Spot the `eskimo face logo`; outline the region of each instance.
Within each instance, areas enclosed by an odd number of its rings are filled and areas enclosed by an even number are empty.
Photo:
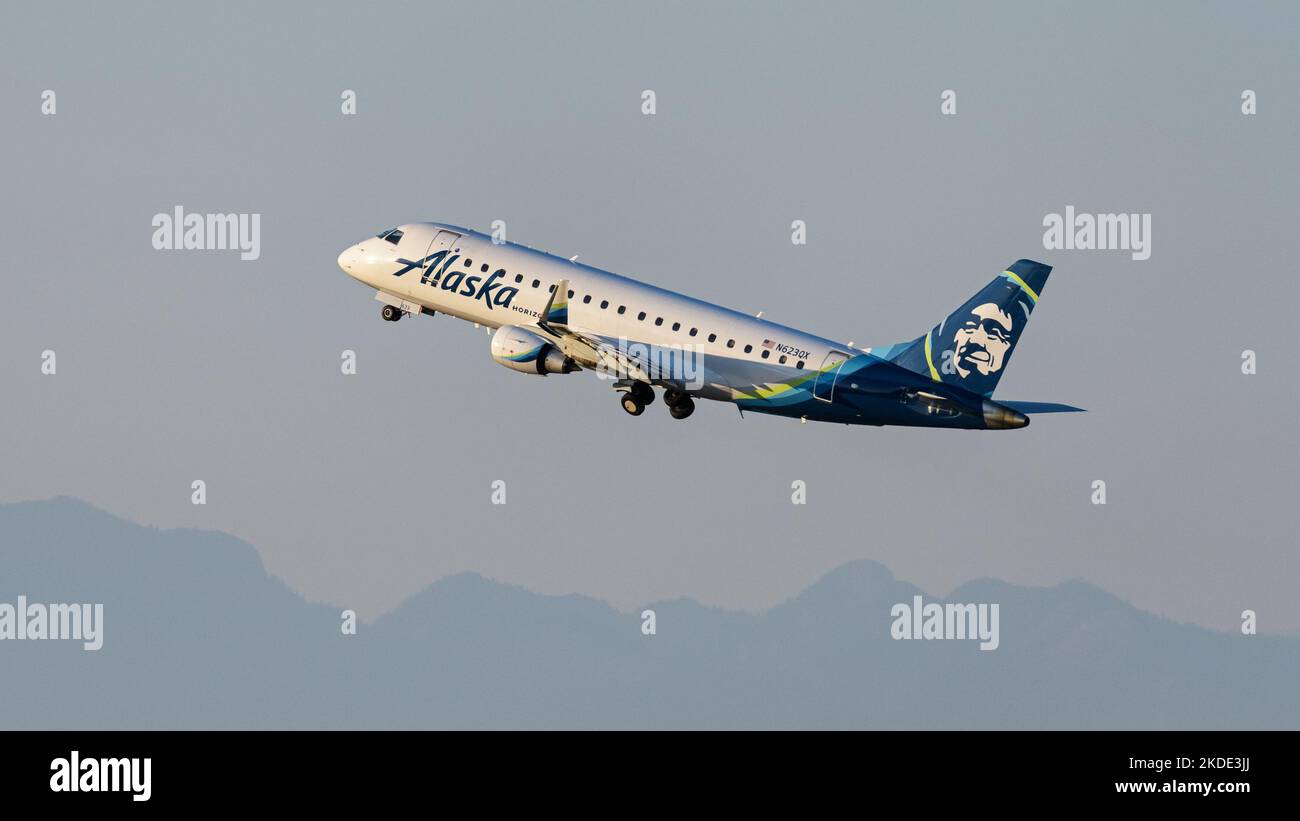
[[[1010,313],[1004,311],[995,304],[991,302],[976,306],[958,328],[954,336],[954,369],[964,379],[971,375],[973,371],[984,377],[996,373],[1002,368],[1012,344],[1013,319]]]
[[[400,277],[415,269],[423,270],[420,283],[482,301],[490,311],[495,306],[508,307],[519,290],[514,287],[504,287],[498,280],[506,275],[505,269],[498,269],[485,279],[477,274],[467,276],[465,272],[459,270],[446,273],[452,264],[459,259],[459,255],[443,250],[417,261],[400,259],[395,260],[403,266],[392,273],[394,277]]]

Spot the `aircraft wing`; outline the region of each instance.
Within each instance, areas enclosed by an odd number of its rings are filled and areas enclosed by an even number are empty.
[[[551,293],[536,326],[550,337],[564,354],[589,367],[598,365],[605,361],[616,350],[599,335],[588,330],[569,326],[568,303],[568,279],[561,279]]]
[[[658,383],[663,375],[653,362],[637,357],[635,351],[642,346],[632,346],[632,351],[591,330],[569,324],[568,299],[568,279],[561,279],[551,294],[536,326],[560,348],[561,352],[586,367],[600,369],[619,378]]]

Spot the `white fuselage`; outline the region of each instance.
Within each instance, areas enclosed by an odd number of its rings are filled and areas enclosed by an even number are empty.
[[[400,226],[398,241],[374,236],[347,249],[339,256],[339,265],[346,273],[380,292],[379,298],[410,312],[429,311],[446,314],[492,328],[509,325],[535,328],[557,282],[568,281],[568,324],[608,340],[624,339],[656,346],[697,345],[709,362],[707,385],[692,393],[703,397],[724,400],[753,395],[756,386],[775,384],[819,370],[830,356],[837,360],[858,353],[846,345],[514,243],[496,243],[481,233],[445,224],[415,223]]]
[[[931,332],[905,343],[858,350],[837,342],[514,243],[498,242],[481,233],[441,223],[410,223],[348,247],[337,260],[346,274],[376,290],[384,319],[394,321],[410,314],[442,313],[497,330],[488,349],[493,360],[514,371],[539,375],[589,369],[612,379],[624,410],[636,417],[654,400],[657,387],[674,419],[692,415],[695,397],[732,402],[742,409],[803,419],[861,425],[897,425],[968,429],[1007,429],[1029,424],[1024,414],[991,401],[991,382],[980,392],[959,384],[967,375],[959,366],[950,373],[943,355],[957,349],[987,352],[996,340],[976,341],[979,312],[994,306],[993,319],[1012,321],[1008,310],[1019,310],[1025,318],[1051,267],[1024,259],[1004,271]],[[1004,333],[998,359],[977,360],[1002,366],[1015,341]],[[937,353],[933,341],[942,335],[946,342]]]

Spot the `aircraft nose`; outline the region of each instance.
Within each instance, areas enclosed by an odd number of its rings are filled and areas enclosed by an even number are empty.
[[[358,257],[357,252],[357,247],[353,245],[344,250],[339,256],[337,261],[340,268],[346,273],[350,275],[354,273],[354,268]]]

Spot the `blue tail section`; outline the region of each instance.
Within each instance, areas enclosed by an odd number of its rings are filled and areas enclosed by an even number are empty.
[[[928,333],[910,342],[872,352],[901,366],[930,377],[935,382],[956,385],[986,397],[991,396],[1015,349],[1016,345],[1045,286],[1051,267],[1034,261],[1022,259],[1014,263]]]

